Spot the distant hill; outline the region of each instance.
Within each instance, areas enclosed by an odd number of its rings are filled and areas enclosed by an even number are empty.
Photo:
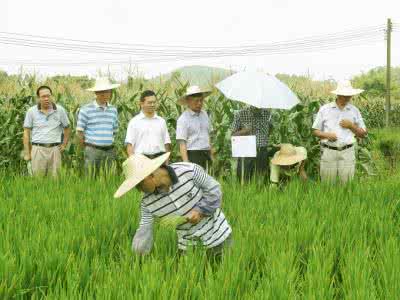
[[[164,82],[178,79],[184,82],[189,81],[191,85],[198,85],[204,87],[210,86],[234,73],[234,71],[226,69],[206,66],[198,66],[186,66],[175,70],[169,73],[163,74],[152,79],[152,81]]]

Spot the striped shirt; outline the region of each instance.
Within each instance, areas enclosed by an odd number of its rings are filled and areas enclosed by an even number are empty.
[[[88,143],[100,146],[109,146],[113,144],[114,140],[114,136],[118,128],[118,114],[117,109],[113,106],[107,103],[106,107],[102,107],[98,105],[97,101],[88,104],[81,108],[79,112],[77,124],[77,131],[83,131],[85,136],[85,143]]]
[[[200,166],[190,163],[182,162],[169,165],[173,169],[177,176],[178,182],[173,185],[168,193],[153,194],[145,194],[141,202],[141,218],[139,227],[133,239],[133,249],[140,253],[148,253],[151,249],[153,241],[153,235],[152,228],[154,217],[162,218],[168,216],[188,216],[192,209],[202,212],[205,216],[198,224],[192,224],[187,222],[176,227],[178,239],[178,248],[182,250],[186,250],[188,246],[200,244],[207,248],[212,248],[222,243],[230,235],[232,230],[220,208],[222,193],[219,183],[205,172]]]

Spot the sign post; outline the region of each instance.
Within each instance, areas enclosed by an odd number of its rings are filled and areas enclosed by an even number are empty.
[[[254,136],[235,136],[231,138],[232,146],[232,157],[239,158],[241,158],[241,185],[245,184],[244,183],[244,158],[249,157],[256,157],[257,153],[256,148],[256,136],[252,135]]]

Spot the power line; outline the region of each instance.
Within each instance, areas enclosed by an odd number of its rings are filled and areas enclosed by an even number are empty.
[[[136,64],[157,63],[183,61],[187,59],[183,57],[173,57],[175,58],[153,59],[133,59],[121,61],[108,61],[110,60],[101,61],[69,62],[35,62],[30,60],[22,61],[7,61],[1,62],[0,60],[0,65],[13,65],[40,66],[44,67],[59,66],[67,66],[74,67],[96,65],[123,65]],[[298,54],[303,53],[312,52],[313,50],[305,50],[301,51],[297,50],[296,52],[291,51],[276,53],[260,54],[254,56],[261,56],[287,54]],[[366,45],[370,44],[374,44],[377,42],[374,40],[371,41],[366,41],[362,44],[352,45],[355,46]],[[349,47],[349,44],[343,44],[341,45],[336,45],[335,49]],[[204,56],[199,56],[197,57],[191,57],[192,60],[204,59]],[[313,51],[329,50],[333,50],[328,48],[322,48],[314,49]]]
[[[41,40],[66,41],[76,43],[83,43],[86,45],[97,45],[99,44],[107,46],[115,45],[122,46],[137,48],[161,48],[162,50],[167,49],[178,49],[176,50],[185,49],[197,50],[204,49],[224,49],[222,50],[241,48],[252,47],[256,47],[260,45],[260,44],[247,45],[218,47],[214,46],[198,46],[176,45],[161,45],[139,44],[120,43],[97,41],[92,41],[54,37],[26,34],[17,33],[5,32],[0,31],[0,34],[7,35],[22,37],[28,37]],[[381,30],[385,28],[384,24],[383,25],[375,26],[356,28],[350,29],[335,33],[322,35],[317,35],[310,37],[303,38],[280,42],[278,44],[290,42],[308,41],[311,39],[315,39],[335,37],[341,37],[350,34],[366,32]]]
[[[175,56],[190,58],[200,56],[211,56],[216,57],[225,56],[258,55],[261,51],[263,55],[266,52],[271,52],[293,50],[298,50],[317,49],[320,47],[334,47],[339,44],[348,44],[350,45],[368,40],[374,40],[378,41],[382,36],[379,32],[367,35],[356,35],[346,37],[303,43],[267,44],[261,47],[250,49],[239,49],[235,51],[194,51],[182,53],[164,52],[155,53],[148,51],[138,51],[134,49],[112,49],[90,48],[74,45],[65,45],[59,44],[41,43],[36,41],[16,39],[7,39],[0,37],[0,44],[13,45],[36,48],[59,50],[78,52],[104,54],[125,55],[129,55],[149,57],[177,57]]]
[[[59,50],[80,52],[124,55],[128,54],[132,55],[155,56],[161,56],[166,57],[180,55],[190,56],[193,55],[211,55],[215,54],[230,55],[239,55],[244,53],[249,54],[260,51],[269,51],[283,48],[293,48],[312,45],[317,46],[323,43],[327,44],[345,40],[349,41],[361,39],[365,37],[369,37],[375,34],[379,34],[382,30],[380,27],[376,27],[368,31],[349,31],[341,35],[332,35],[327,37],[307,38],[300,40],[282,42],[265,44],[260,44],[243,47],[239,47],[233,48],[231,47],[215,49],[211,47],[206,50],[188,51],[189,50],[173,51],[164,49],[160,50],[137,48],[127,48],[109,47],[78,44],[73,44],[54,42],[39,41],[34,39],[26,39],[11,37],[0,36],[0,43],[10,45],[41,48]]]
[[[384,40],[385,26],[372,26],[355,29],[351,29],[331,34],[314,36],[287,41],[239,46],[227,46],[223,47],[207,46],[182,46],[181,50],[178,45],[157,45],[135,44],[111,43],[60,38],[14,33],[0,32],[0,44],[31,48],[46,49],[79,53],[123,55],[130,57],[126,60],[102,59],[79,61],[75,60],[67,61],[50,61],[14,60],[0,61],[0,65],[13,65],[18,64],[40,66],[67,66],[110,65],[119,65],[177,61],[193,59],[245,56],[260,56],[303,53],[323,51],[355,46],[375,44]]]

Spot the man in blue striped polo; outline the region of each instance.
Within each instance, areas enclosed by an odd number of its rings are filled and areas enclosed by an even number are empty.
[[[116,108],[109,103],[112,95],[112,89],[119,87],[119,84],[112,84],[107,77],[103,77],[97,79],[94,87],[87,90],[95,92],[96,98],[94,101],[82,107],[79,112],[77,124],[77,132],[81,145],[84,146],[85,166],[86,171],[96,172],[96,174],[102,165],[109,168],[115,159],[114,144],[114,138],[118,128],[118,113]]]
[[[179,219],[179,223],[175,225],[178,238],[178,249],[184,251],[191,246],[201,246],[207,249],[207,254],[213,259],[219,260],[225,248],[230,247],[232,242],[231,237],[232,230],[221,209],[222,193],[220,184],[205,172],[203,168],[196,164],[188,162],[173,163],[169,165],[164,165],[171,153],[166,153],[156,158],[151,159],[141,154],[134,154],[124,162],[123,167],[126,178],[113,197],[120,197],[136,186],[144,193],[141,202],[141,220],[132,242],[132,247],[135,252],[142,255],[150,253],[153,243],[153,223],[156,218],[163,220],[171,218]]]

